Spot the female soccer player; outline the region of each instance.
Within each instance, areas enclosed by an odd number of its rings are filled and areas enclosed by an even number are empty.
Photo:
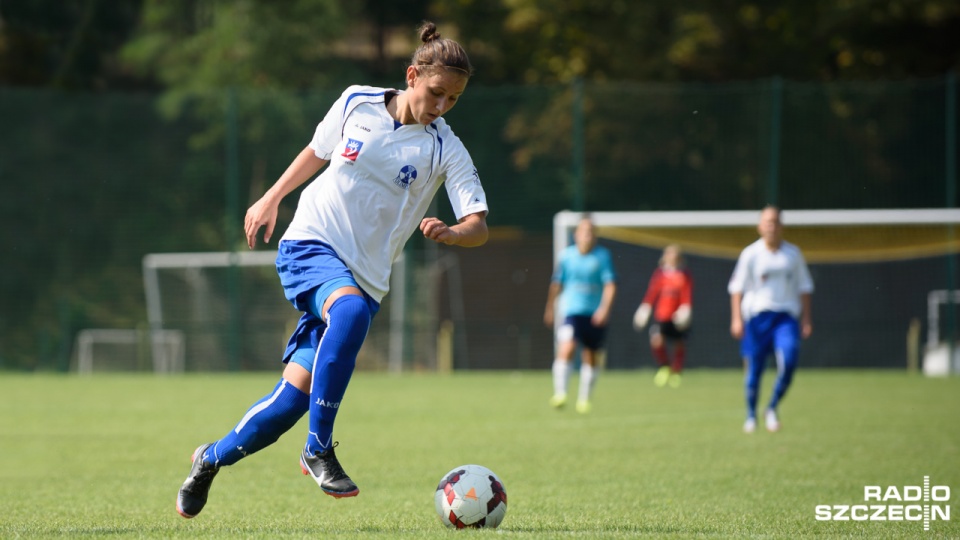
[[[245,214],[245,235],[251,249],[262,226],[264,243],[272,238],[281,199],[328,165],[324,172],[303,190],[294,218],[279,243],[276,265],[286,297],[303,314],[281,360],[286,364],[277,386],[249,409],[236,426],[220,439],[196,448],[190,473],[179,492],[176,509],[184,518],[194,517],[204,508],[212,481],[219,470],[271,444],[309,411],[308,435],[300,457],[302,471],[312,476],[324,492],[335,497],[357,496],[359,488],[344,471],[334,453],[333,428],[361,346],[388,287],[391,267],[417,226],[426,238],[442,244],[474,247],[487,242],[486,198],[470,155],[442,118],[461,98],[473,69],[465,52],[456,41],[442,38],[434,24],[426,21],[419,30],[420,44],[405,74],[406,90],[357,86],[347,88],[319,124],[312,139],[272,187]],[[458,222],[451,227],[434,217],[423,217],[440,186],[444,184]]]
[[[583,216],[579,222],[574,234],[575,243],[564,250],[561,254],[551,279],[544,316],[544,324],[549,327],[553,326],[555,312],[559,311],[562,321],[556,332],[557,342],[557,355],[552,365],[554,393],[548,402],[555,408],[563,408],[567,399],[567,388],[573,356],[579,343],[582,349],[578,395],[576,410],[583,415],[591,410],[590,400],[596,379],[599,358],[605,346],[606,331],[611,309],[616,293],[616,275],[609,250],[598,244],[594,224],[589,216]]]
[[[659,367],[654,379],[655,385],[662,387],[669,383],[674,388],[679,386],[685,359],[685,343],[690,326],[692,311],[692,279],[685,266],[684,258],[680,247],[676,245],[668,245],[664,250],[658,266],[651,277],[646,293],[634,316],[634,327],[639,330],[646,326],[652,313],[654,321],[649,327],[650,346],[654,357]],[[671,362],[667,345],[668,340],[672,345],[673,357]]]
[[[756,428],[756,411],[760,381],[768,356],[772,354],[776,357],[778,376],[764,417],[766,430],[776,433],[781,427],[777,407],[789,387],[798,362],[801,338],[807,338],[812,334],[811,301],[814,285],[804,257],[798,247],[784,240],[780,208],[768,206],[762,210],[758,228],[760,238],[742,250],[728,285],[731,304],[731,336],[741,340],[741,355],[744,360],[747,415],[743,428],[745,433],[753,433]]]

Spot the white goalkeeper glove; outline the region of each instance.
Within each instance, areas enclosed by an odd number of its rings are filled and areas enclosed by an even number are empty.
[[[687,304],[683,304],[675,311],[672,317],[672,322],[677,329],[681,331],[685,330],[690,326],[692,315],[691,305]]]
[[[651,305],[647,303],[642,303],[635,312],[633,319],[634,328],[638,331],[645,327],[651,314]]]

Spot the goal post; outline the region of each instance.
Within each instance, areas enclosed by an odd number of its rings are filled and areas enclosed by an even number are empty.
[[[275,270],[276,251],[152,253],[144,256],[142,264],[149,333],[153,336],[151,353],[155,365],[168,365],[178,371],[237,370],[270,369],[274,367],[301,315],[285,298]],[[438,369],[437,363],[455,352],[462,358],[466,353],[466,328],[459,263],[456,254],[403,252],[394,264],[391,274],[390,293],[381,304],[381,313],[374,320],[357,360],[357,369],[398,373],[406,369]],[[166,351],[159,337],[176,330],[182,338],[183,361],[164,363]],[[451,334],[446,320],[440,320],[440,302],[449,301],[449,322],[456,329]],[[447,334],[440,335],[441,327],[446,328]]]
[[[900,358],[911,320],[926,320],[928,337],[936,334],[938,341],[957,335],[957,316],[931,317],[927,297],[930,291],[960,288],[956,257],[960,249],[960,209],[862,209],[788,210],[782,211],[786,240],[799,246],[812,270],[816,289],[813,301],[814,335],[804,342],[801,364],[828,367],[903,367],[907,362]],[[596,226],[599,240],[612,251],[618,278],[618,293],[608,339],[608,365],[615,367],[640,367],[653,365],[645,336],[635,333],[628,322],[640,301],[663,247],[678,243],[687,257],[694,280],[694,325],[688,345],[691,366],[738,367],[738,352],[729,333],[729,299],[725,286],[741,249],[756,240],[760,209],[747,211],[583,212],[565,211],[554,215],[553,230],[554,263],[563,249],[572,243],[572,232],[583,215],[588,214]],[[936,309],[956,313],[957,303],[947,299]],[[960,365],[953,361],[949,371],[960,373]],[[928,340],[925,350],[936,348]]]
[[[184,293],[192,295],[187,301],[192,305],[191,316],[205,325],[212,324],[214,316],[209,312],[215,309],[214,303],[225,304],[220,306],[227,320],[233,316],[235,308],[222,300],[218,302],[209,294],[209,290],[216,287],[210,278],[201,273],[201,269],[219,269],[251,267],[263,267],[272,265],[276,255],[272,252],[262,251],[240,252],[153,253],[145,255],[142,262],[145,295],[152,356],[156,365],[164,353],[159,347],[159,336],[168,331],[166,326],[174,316],[165,316],[165,304],[174,303],[175,296],[168,295],[166,302],[161,292],[160,271],[174,269],[182,271],[182,280],[186,285],[180,293],[180,303]],[[183,371],[185,367],[183,361],[170,366],[173,370]],[[226,282],[233,281],[224,273],[217,281]],[[229,344],[221,344],[221,348],[229,348]],[[195,343],[197,339],[190,339],[191,343]],[[206,355],[211,355],[208,347]]]
[[[137,370],[142,367],[148,367],[157,373],[182,372],[183,368],[184,349],[182,332],[174,330],[164,330],[150,331],[135,329],[83,329],[77,333],[75,347],[77,354],[77,371],[81,374],[89,374],[102,371],[124,371]]]
[[[687,211],[587,212],[563,211],[555,214],[553,227],[554,261],[565,247],[571,243],[571,232],[584,214],[589,214],[601,237],[627,238],[631,229],[643,241],[661,248],[680,239],[699,251],[715,254],[737,254],[746,244],[733,243],[746,233],[751,241],[756,239],[755,231],[760,215],[759,211]],[[782,218],[792,237],[797,235],[802,227],[813,229],[814,236],[825,228],[894,227],[901,225],[922,229],[926,241],[917,242],[918,236],[907,238],[898,246],[886,245],[886,257],[914,257],[926,254],[942,254],[945,248],[960,252],[960,239],[949,238],[950,228],[960,225],[960,209],[862,209],[858,210],[782,210]],[[708,229],[721,232],[704,237],[701,233]],[[668,229],[670,233],[657,236],[661,229]],[[880,243],[890,241],[888,237],[879,239]],[[808,249],[804,249],[807,259],[811,259]],[[694,234],[683,234],[686,229]]]

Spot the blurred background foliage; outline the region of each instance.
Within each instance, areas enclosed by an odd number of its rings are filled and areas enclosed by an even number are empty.
[[[9,222],[0,234],[4,265],[0,278],[0,367],[63,369],[76,329],[87,327],[139,327],[144,319],[140,262],[144,252],[240,250],[239,224],[243,211],[273,182],[305,142],[333,99],[349,84],[400,85],[422,19],[435,20],[443,34],[463,42],[476,68],[467,102],[450,113],[451,124],[472,150],[498,214],[493,225],[548,229],[553,212],[578,205],[597,210],[753,209],[764,202],[772,101],[825,104],[822,117],[803,107],[784,107],[784,120],[802,128],[785,132],[784,176],[797,176],[781,192],[796,207],[854,207],[861,201],[858,186],[796,187],[823,175],[796,134],[823,134],[837,151],[830,164],[845,164],[849,151],[865,154],[847,173],[879,179],[887,201],[867,206],[955,206],[942,191],[944,148],[933,143],[949,123],[941,103],[960,59],[960,4],[955,0],[790,0],[767,2],[723,0],[430,0],[288,0],[0,0],[0,210]],[[640,178],[653,178],[641,187],[671,184],[659,197],[624,197]],[[745,145],[729,139],[731,129],[749,132],[756,144]],[[578,202],[575,182],[578,174],[588,187]],[[577,111],[590,118],[577,136]],[[283,207],[288,220],[295,196]],[[667,174],[683,166],[685,175]],[[712,182],[719,175],[730,185]]]

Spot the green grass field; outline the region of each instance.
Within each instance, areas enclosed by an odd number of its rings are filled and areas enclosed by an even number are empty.
[[[219,473],[203,514],[189,521],[175,513],[175,495],[189,468],[189,455],[198,444],[221,437],[242,415],[248,405],[271,390],[279,374],[155,376],[149,375],[0,375],[0,538],[449,538],[453,535],[498,535],[520,538],[787,538],[810,537],[899,538],[960,538],[960,377],[933,379],[886,371],[801,371],[781,408],[782,432],[742,434],[742,375],[736,371],[689,370],[680,389],[654,388],[651,371],[607,372],[599,378],[591,415],[549,409],[549,372],[390,375],[356,373],[337,421],[338,457],[362,490],[357,498],[338,500],[326,496],[299,470],[298,457],[305,435],[306,418],[274,445]],[[434,510],[433,493],[443,473],[464,463],[483,463],[501,476],[510,499],[507,515],[499,530],[452,531],[440,526]],[[865,485],[918,486],[926,474],[933,485],[950,485],[950,521],[932,520],[926,533],[920,521],[816,521],[815,506],[863,504]],[[773,374],[768,371],[761,400],[768,396]]]

